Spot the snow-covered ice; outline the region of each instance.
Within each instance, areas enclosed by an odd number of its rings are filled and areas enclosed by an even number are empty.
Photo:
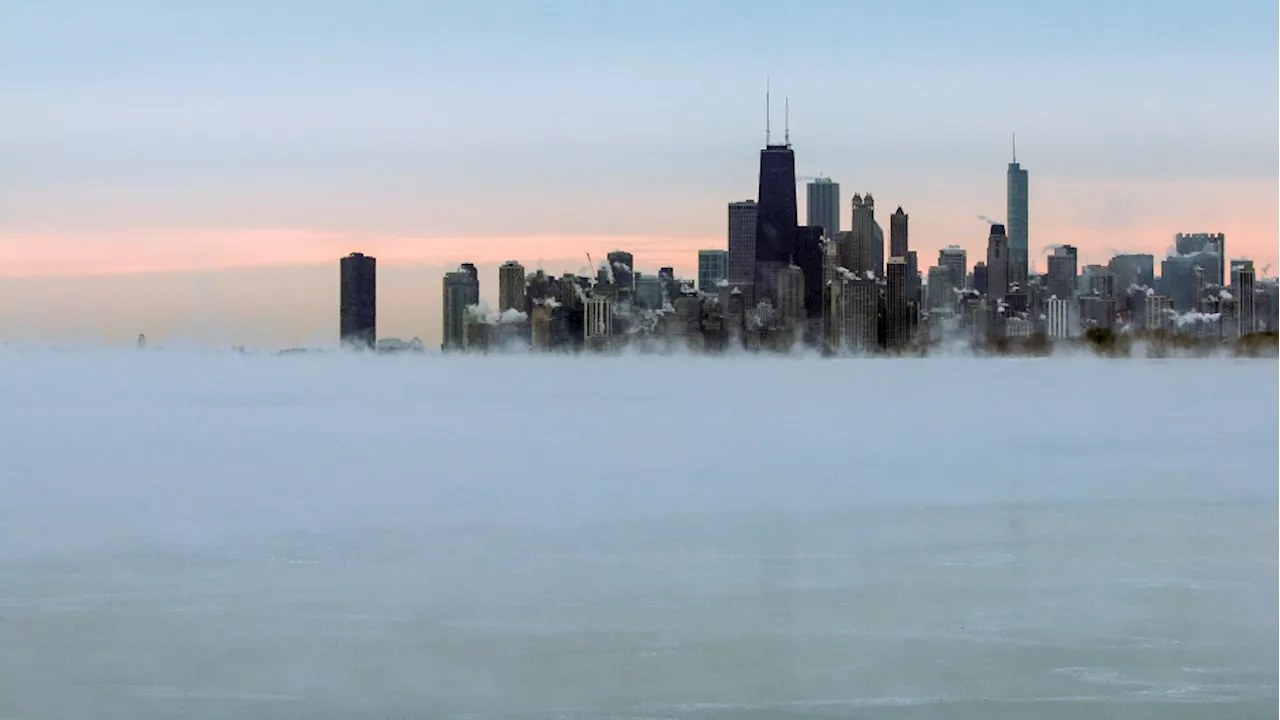
[[[260,355],[166,351],[49,352],[0,349],[0,718],[430,718],[1125,717],[1274,717],[1277,698],[1277,363],[1273,360],[826,360],[802,358],[609,358]]]

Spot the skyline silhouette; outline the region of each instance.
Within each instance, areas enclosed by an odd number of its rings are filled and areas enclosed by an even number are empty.
[[[593,255],[625,247],[644,271],[666,265],[690,276],[699,248],[725,248],[724,204],[755,196],[766,75],[776,100],[787,96],[798,175],[823,175],[912,214],[912,243],[923,259],[954,243],[975,253],[986,241],[985,215],[1003,220],[1010,132],[1018,132],[1018,161],[1031,173],[1031,264],[1043,270],[1045,247],[1061,243],[1080,247],[1081,263],[1104,262],[1113,249],[1164,256],[1176,232],[1224,232],[1234,253],[1271,267],[1277,256],[1277,97],[1275,6],[1255,2],[1214,11],[1190,2],[1034,9],[993,0],[957,10],[906,2],[886,8],[831,4],[806,9],[780,24],[764,4],[610,7],[568,2],[508,3],[491,15],[460,4],[337,4],[303,17],[276,3],[157,9],[135,2],[22,6],[5,10],[15,21],[0,31],[1,91],[7,110],[0,127],[0,323],[59,339],[91,334],[130,341],[140,332],[207,337],[215,316],[261,323],[234,332],[306,339],[316,322],[332,325],[332,259],[360,250],[405,277],[404,321],[386,318],[389,336],[434,335],[439,275],[465,260],[481,266],[483,295],[496,285],[495,266],[508,258],[556,272],[578,270]],[[836,40],[860,26],[880,28],[846,50]]]

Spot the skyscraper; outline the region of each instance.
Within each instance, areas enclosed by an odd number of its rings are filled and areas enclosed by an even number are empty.
[[[1005,231],[1005,226],[1000,224],[991,224],[988,241],[986,266],[987,270],[987,296],[993,307],[1007,295],[1009,284],[1009,241]]]
[[[939,250],[938,266],[946,269],[951,288],[958,289],[964,289],[968,272],[967,259],[967,252],[958,246],[952,245]]]
[[[754,271],[756,256],[756,240],[758,213],[759,205],[753,200],[728,203],[728,241],[729,263],[728,280],[737,283],[750,283],[754,281]]]
[[[754,283],[756,299],[769,299],[776,304],[776,286],[777,272],[790,264],[794,248],[797,223],[797,206],[795,184],[795,157],[789,141],[781,145],[767,144],[760,154],[759,184],[758,188]]]
[[[1016,138],[1015,138],[1012,161],[1008,166],[1007,177],[1008,256],[1009,264],[1008,283],[1017,283],[1022,290],[1026,289],[1029,271],[1028,236],[1028,172],[1022,169],[1016,159]]]
[[[824,257],[823,234],[820,228],[808,226],[797,227],[795,250],[791,262],[802,270],[804,282],[804,306],[809,320],[820,321],[823,315],[823,269]]]
[[[728,279],[729,265],[729,252],[725,250],[698,250],[698,290],[704,293],[714,294],[718,292],[719,282]]]
[[[1063,300],[1069,300],[1074,297],[1077,284],[1078,266],[1078,254],[1075,247],[1068,245],[1058,245],[1047,259],[1047,282],[1046,291],[1050,297],[1056,297]]]
[[[1236,300],[1238,331],[1238,335],[1245,335],[1257,331],[1257,320],[1255,289],[1255,270],[1251,260],[1231,260],[1231,287]]]
[[[883,276],[876,262],[878,254],[876,248],[878,226],[874,217],[874,201],[870,193],[865,196],[855,193],[852,199],[851,233],[853,242],[848,244],[848,248],[842,248],[842,265],[855,273],[864,274],[871,271],[877,277]],[[881,236],[881,251],[882,255],[882,233]]]
[[[985,262],[979,261],[973,266],[972,289],[981,295],[986,296],[988,289],[988,269]]]
[[[465,262],[457,271],[446,273],[443,278],[442,341],[442,351],[461,350],[466,349],[466,308],[479,303],[479,290],[478,275],[474,265]]]
[[[504,263],[499,269],[499,312],[511,310],[525,311],[525,269],[518,261],[511,260]]]
[[[906,258],[909,252],[908,231],[908,221],[909,217],[900,205],[890,218],[890,258],[898,257]]]
[[[832,239],[840,229],[840,185],[828,178],[818,178],[807,184],[807,227],[821,227],[825,236]]]
[[[890,350],[901,349],[909,343],[910,322],[908,293],[909,289],[908,267],[905,257],[891,257],[886,265],[885,335],[885,345]]]
[[[357,348],[373,348],[376,343],[376,258],[358,253],[340,259],[340,341],[343,346]]]

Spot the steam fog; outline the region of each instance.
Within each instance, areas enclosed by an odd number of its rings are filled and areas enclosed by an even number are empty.
[[[339,354],[268,356],[172,351],[0,353],[0,718],[607,718],[1274,717],[1277,698],[1277,362],[1194,360],[842,360],[755,358],[370,357]]]

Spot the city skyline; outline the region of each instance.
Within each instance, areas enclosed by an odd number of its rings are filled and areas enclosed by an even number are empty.
[[[456,84],[431,76],[408,99],[384,104],[388,115],[339,113],[334,98],[308,91],[246,113],[243,104],[271,85],[266,79],[236,90],[229,81],[263,69],[314,83],[318,70],[350,58],[350,47],[328,56],[304,52],[295,68],[266,51],[264,27],[244,40],[252,53],[205,78],[203,101],[174,78],[221,57],[210,36],[195,36],[169,67],[130,77],[137,60],[109,57],[91,71],[83,62],[142,7],[113,2],[118,16],[101,29],[63,6],[21,9],[16,36],[0,35],[0,60],[12,68],[37,66],[64,32],[82,41],[63,64],[0,78],[0,92],[17,111],[0,119],[7,169],[0,174],[0,316],[8,338],[97,336],[130,342],[139,333],[206,338],[219,325],[232,334],[278,336],[291,345],[333,334],[333,259],[361,251],[379,259],[379,335],[439,339],[439,278],[465,260],[480,267],[481,298],[497,307],[497,265],[509,259],[559,275],[619,247],[634,253],[641,271],[672,265],[682,277],[696,277],[698,249],[726,249],[724,204],[756,195],[758,152],[763,140],[763,78],[771,75],[775,100],[787,96],[798,175],[830,177],[846,194],[874,192],[885,216],[900,204],[911,214],[911,244],[926,269],[941,248],[958,244],[974,259],[986,255],[986,215],[1007,223],[1004,164],[1010,162],[1009,134],[1018,132],[1018,162],[1031,173],[1029,261],[1043,273],[1046,246],[1067,243],[1079,249],[1079,264],[1104,263],[1115,250],[1164,256],[1177,232],[1223,232],[1231,255],[1253,258],[1261,276],[1276,261],[1277,205],[1274,64],[1274,36],[1259,33],[1245,12],[1208,14],[1189,4],[1170,4],[1149,29],[1126,7],[1103,32],[1086,33],[1081,19],[1092,11],[1032,11],[994,2],[978,6],[962,27],[995,18],[1016,30],[1009,43],[1028,53],[1026,67],[1000,68],[994,50],[955,60],[959,68],[927,65],[961,40],[915,4],[875,12],[889,19],[918,21],[918,37],[948,40],[914,63],[897,54],[869,65],[882,79],[868,86],[883,98],[857,128],[832,111],[831,92],[851,70],[811,71],[797,58],[764,52],[716,86],[721,109],[690,94],[726,61],[688,57],[699,31],[718,48],[730,29],[713,27],[714,12],[599,10],[574,21],[599,33],[589,44],[609,68],[636,58],[635,41],[621,26],[687,19],[691,27],[669,41],[690,77],[677,80],[665,65],[627,88],[604,93],[605,120],[588,123],[580,104],[600,70],[570,72],[575,57],[536,58],[528,73],[549,73],[542,97],[497,82],[460,96]],[[1003,85],[1069,56],[1063,40],[1046,43],[1052,21],[1095,53],[1051,99],[1030,85],[999,116],[926,124],[922,102],[972,104],[940,86],[949,73]],[[408,83],[391,68],[392,50],[403,53],[409,68],[428,58],[409,36],[392,34],[394,42],[334,80],[338,89],[369,88],[356,71],[380,70],[393,78],[379,92]],[[147,53],[172,46],[188,10],[168,10],[131,34]],[[444,127],[409,122],[444,86],[455,107]],[[96,82],[110,81],[136,103],[87,114]],[[1085,87],[1118,67],[1148,80],[1141,92]],[[393,4],[360,16],[375,37],[414,10]],[[1193,28],[1236,39],[1211,53],[1179,43]],[[323,109],[290,133],[262,110]],[[1062,122],[1105,100],[1112,105],[1106,126]],[[747,4],[732,29],[750,36],[761,31],[758,8]],[[319,41],[337,32],[321,18],[302,21],[300,38]],[[205,17],[216,31],[246,12],[234,3]],[[524,103],[530,118],[490,116],[499,101]],[[520,45],[524,50],[559,33],[542,23]],[[195,113],[208,98],[239,101],[208,117]],[[444,11],[443,27],[466,22],[467,10]],[[814,11],[834,21],[859,15],[826,7]],[[489,77],[503,62],[487,57],[476,72]],[[515,31],[500,22],[482,48]],[[459,125],[479,120],[491,142]],[[1073,103],[1075,115],[1049,117],[1049,110]],[[610,53],[598,40],[615,35],[621,48]],[[1187,89],[1195,77],[1213,78],[1212,85]],[[267,13],[266,26],[295,19]],[[436,154],[426,171],[406,168]],[[654,119],[662,131],[634,132]]]

